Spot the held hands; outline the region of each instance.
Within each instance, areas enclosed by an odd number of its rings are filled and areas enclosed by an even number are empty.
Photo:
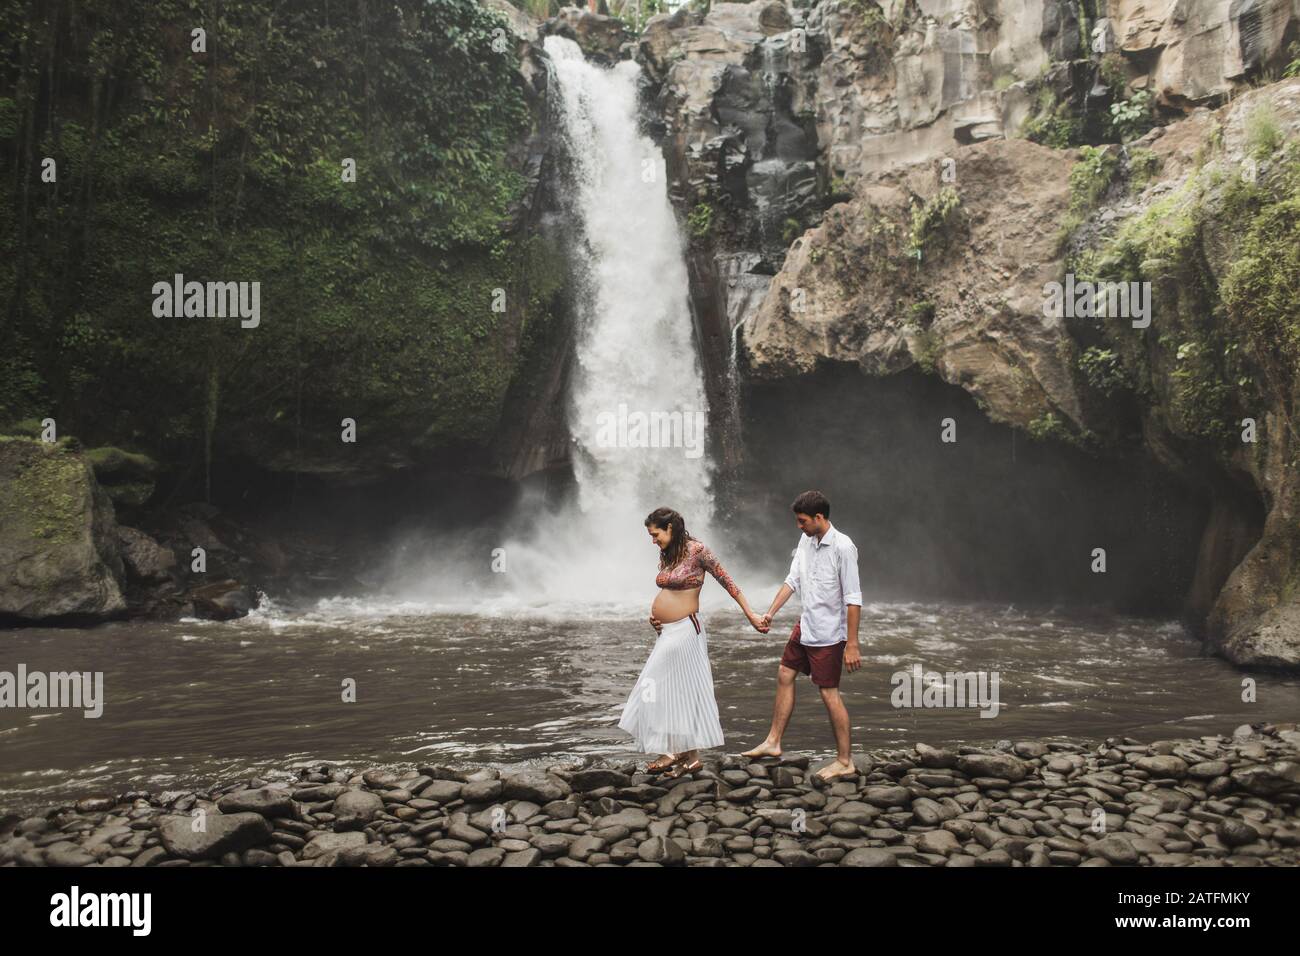
[[[768,633],[770,626],[770,615],[759,616],[751,611],[748,616],[750,622],[759,633]]]

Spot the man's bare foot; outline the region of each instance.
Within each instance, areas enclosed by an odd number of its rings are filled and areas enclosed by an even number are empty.
[[[742,756],[751,757],[778,757],[783,753],[779,744],[772,745],[765,741],[753,749],[742,752]]]
[[[829,782],[841,777],[857,775],[857,770],[851,762],[844,762],[837,759],[816,773],[817,778],[824,782]]]

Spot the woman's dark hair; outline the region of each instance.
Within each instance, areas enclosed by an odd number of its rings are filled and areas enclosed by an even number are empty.
[[[792,512],[800,513],[813,517],[820,512],[825,518],[830,518],[830,503],[820,491],[810,490],[799,494],[792,504]]]
[[[669,530],[671,535],[668,547],[661,550],[661,569],[670,569],[676,566],[685,556],[687,544],[692,538],[685,528],[683,515],[670,508],[660,507],[651,512],[644,521],[645,526]]]

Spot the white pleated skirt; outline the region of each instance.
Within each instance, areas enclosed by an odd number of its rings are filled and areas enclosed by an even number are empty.
[[[707,634],[697,614],[663,626],[654,646],[624,707],[618,726],[634,737],[637,750],[643,753],[668,754],[719,746],[724,743],[707,650]]]

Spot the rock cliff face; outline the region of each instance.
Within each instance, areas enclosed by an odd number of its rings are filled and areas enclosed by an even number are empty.
[[[801,10],[771,1],[713,5],[706,15],[684,9],[650,21],[635,51],[649,78],[648,100],[662,131],[673,196],[691,236],[692,292],[714,394],[736,389],[735,374],[752,384],[793,380],[831,363],[851,363],[873,377],[918,368],[970,393],[989,419],[1104,454],[1145,455],[1206,504],[1208,515],[1185,607],[1214,650],[1241,664],[1300,666],[1293,415],[1296,393],[1294,278],[1266,264],[1292,261],[1264,233],[1289,230],[1298,83],[1274,81],[1294,56],[1300,8],[1294,1],[1064,3],[826,0]],[[1045,315],[1047,285],[1068,278],[1152,283],[1151,326]],[[1239,440],[1247,417],[1269,434],[1253,443]],[[1174,214],[1179,230],[1156,228]]]
[[[1159,3],[974,0],[826,0],[800,10],[776,0],[713,4],[706,15],[686,8],[649,20],[636,52],[653,84],[654,111],[661,121],[674,196],[691,227],[693,296],[711,378],[725,375],[733,329],[754,310],[792,241],[855,181],[896,166],[949,157],[961,146],[1047,129],[1096,143],[1110,105],[1141,93],[1168,117],[1201,105],[1216,105],[1252,79],[1281,68],[1300,15],[1298,0],[1245,3],[1205,0]]]
[[[1114,182],[1067,246],[1060,226],[1070,216],[1074,154],[1010,139],[957,149],[955,167],[926,163],[878,175],[793,245],[766,298],[741,328],[744,364],[755,381],[812,373],[825,361],[852,363],[873,376],[918,367],[970,392],[989,417],[1044,437],[1059,437],[1103,453],[1139,446],[1212,504],[1187,605],[1213,647],[1240,664],[1294,666],[1300,659],[1295,594],[1297,548],[1294,345],[1297,309],[1253,271],[1271,260],[1269,249],[1252,244],[1251,231],[1282,229],[1276,254],[1285,270],[1296,229],[1267,219],[1278,208],[1295,208],[1300,131],[1300,81],[1288,81],[1246,94],[1230,106],[1152,133],[1131,145],[1127,163],[1116,152]],[[1048,283],[1066,282],[1067,272],[1080,280],[1147,281],[1154,287],[1149,329],[1122,322],[1045,316]],[[1280,145],[1267,160],[1252,161],[1250,126],[1275,122]],[[1242,317],[1246,287],[1285,313]],[[1133,157],[1160,170],[1147,185],[1136,185]],[[1244,443],[1239,434],[1248,418],[1268,437]],[[944,170],[956,168],[955,181],[944,184]],[[1125,272],[1121,263],[1136,258],[1136,271]]]

